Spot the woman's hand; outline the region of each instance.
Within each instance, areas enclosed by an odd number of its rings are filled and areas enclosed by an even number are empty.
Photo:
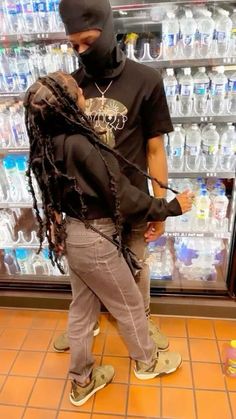
[[[177,195],[176,198],[177,199],[179,203],[183,214],[191,210],[192,208],[193,203],[195,198],[195,194],[187,190],[188,191],[184,191],[184,192]]]

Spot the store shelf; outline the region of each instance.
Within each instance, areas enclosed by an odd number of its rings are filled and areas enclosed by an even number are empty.
[[[6,93],[0,92],[0,100],[12,98],[10,99],[22,99],[24,98],[24,94],[26,93],[22,92],[10,92]]]
[[[220,58],[216,57],[206,58],[199,58],[174,60],[173,61],[167,60],[158,59],[151,61],[143,61],[142,64],[144,64],[150,67],[158,69],[167,68],[172,67],[170,68],[198,67],[202,67],[220,66],[235,65],[236,63],[236,56],[232,57],[224,57]]]
[[[33,203],[31,202],[8,202],[6,203],[0,203],[0,209],[4,209],[17,208],[31,208],[33,207]],[[38,207],[39,207],[43,204],[39,203],[38,202]]]
[[[18,154],[27,153],[29,152],[29,147],[13,148],[12,146],[11,148],[7,148],[1,149],[0,147],[0,155],[14,154]]]
[[[198,177],[209,178],[209,177],[225,179],[232,179],[236,177],[236,176],[235,172],[226,172],[220,171],[208,172],[204,171],[192,172],[175,172],[169,171],[169,176],[170,180],[172,178],[176,179],[177,178],[192,178],[196,179]]]
[[[166,231],[164,235],[166,236],[164,237],[183,237],[202,238],[210,238],[223,239],[227,239],[227,240],[231,238],[231,233],[227,232],[217,232],[219,233],[211,232],[197,232],[185,231],[181,230],[183,231]]]
[[[112,9],[115,10],[126,10],[141,9],[153,7],[164,3],[183,4],[192,4],[192,0],[191,1],[181,0],[161,0],[157,2],[156,1],[155,5],[153,1],[151,4],[150,0],[143,0],[142,2],[135,0],[111,0]],[[203,3],[224,3],[225,5],[225,1],[219,0],[207,0]],[[227,0],[227,3],[235,3],[235,0]]]
[[[25,43],[38,42],[42,43],[44,41],[50,41],[48,42],[55,41],[53,42],[66,40],[66,36],[65,32],[54,32],[52,33],[40,33],[22,34],[2,35],[0,35],[0,44],[4,45],[5,44]]]
[[[37,244],[31,244],[27,242],[23,243],[15,243],[12,242],[8,243],[0,243],[0,249],[19,249],[17,248],[33,249],[38,250],[39,248],[39,243]],[[47,248],[48,246],[48,244],[44,243],[43,246],[43,248]]]
[[[204,123],[211,123],[209,122],[218,123],[235,123],[236,119],[236,115],[230,114],[226,114],[228,115],[214,115],[200,116],[196,115],[184,116],[174,116],[171,118],[173,123],[175,124],[179,124],[199,123],[197,124]]]

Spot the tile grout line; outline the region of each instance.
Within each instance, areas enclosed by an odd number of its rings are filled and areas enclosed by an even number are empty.
[[[233,414],[233,412],[231,404],[230,395],[228,389],[226,378],[224,372],[224,366],[223,359],[221,357],[221,353],[219,344],[218,340],[215,326],[215,322],[213,320],[213,328],[216,342],[219,355],[221,368],[222,372],[223,376],[224,374],[224,379],[225,391],[228,402],[228,404],[232,419],[234,419]]]
[[[129,359],[129,369],[128,380],[127,385],[128,383],[127,392],[126,400],[125,413],[125,419],[128,418],[128,413],[129,401],[130,389],[131,381],[131,377],[132,361],[133,360]]]
[[[190,339],[188,327],[188,319],[186,319],[186,325],[187,343],[189,352],[190,368],[192,380],[192,387],[193,393],[194,405],[195,415],[196,419],[198,419],[198,411],[197,404],[196,393],[194,377],[192,361],[191,348],[190,343]]]

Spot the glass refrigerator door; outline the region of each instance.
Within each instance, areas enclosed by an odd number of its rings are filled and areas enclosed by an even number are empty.
[[[158,2],[139,2],[114,0],[113,4],[119,43],[130,59],[152,67],[162,72],[167,100],[175,131],[164,137],[168,161],[170,186],[179,192],[188,189],[195,191],[196,197],[192,211],[180,217],[167,219],[165,235],[156,242],[149,245],[147,260],[150,268],[152,291],[156,293],[205,293],[219,295],[233,293],[232,263],[235,256],[232,251],[235,220],[235,162],[236,140],[235,122],[236,114],[236,2],[209,1],[204,3],[180,1]],[[168,199],[172,199],[173,195],[168,193]]]
[[[236,104],[236,1],[210,1],[202,3],[188,1],[159,1],[110,0],[113,8],[118,41],[129,58],[161,71],[175,131],[164,138],[168,157],[170,184],[180,191],[189,188],[196,192],[196,200],[192,213],[166,222],[166,235],[149,247],[148,262],[150,266],[153,290],[159,292],[191,292],[226,293],[233,287],[228,274],[232,268],[232,235],[235,218],[235,156],[236,147],[235,130]],[[20,287],[23,283],[27,287],[68,287],[68,277],[60,275],[50,264],[46,248],[37,256],[38,241],[32,210],[32,202],[28,192],[24,175],[28,152],[28,139],[23,123],[23,110],[22,101],[25,91],[38,76],[60,69],[70,72],[78,68],[77,59],[66,39],[58,13],[58,0],[52,9],[30,10],[25,16],[19,7],[13,10],[15,3],[2,2],[0,6],[0,232],[0,287]]]

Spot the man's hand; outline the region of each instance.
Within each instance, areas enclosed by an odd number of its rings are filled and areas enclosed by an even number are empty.
[[[150,222],[149,224],[148,222],[148,227],[146,232],[144,236],[147,243],[154,241],[155,241],[164,234],[165,230],[165,222]]]

